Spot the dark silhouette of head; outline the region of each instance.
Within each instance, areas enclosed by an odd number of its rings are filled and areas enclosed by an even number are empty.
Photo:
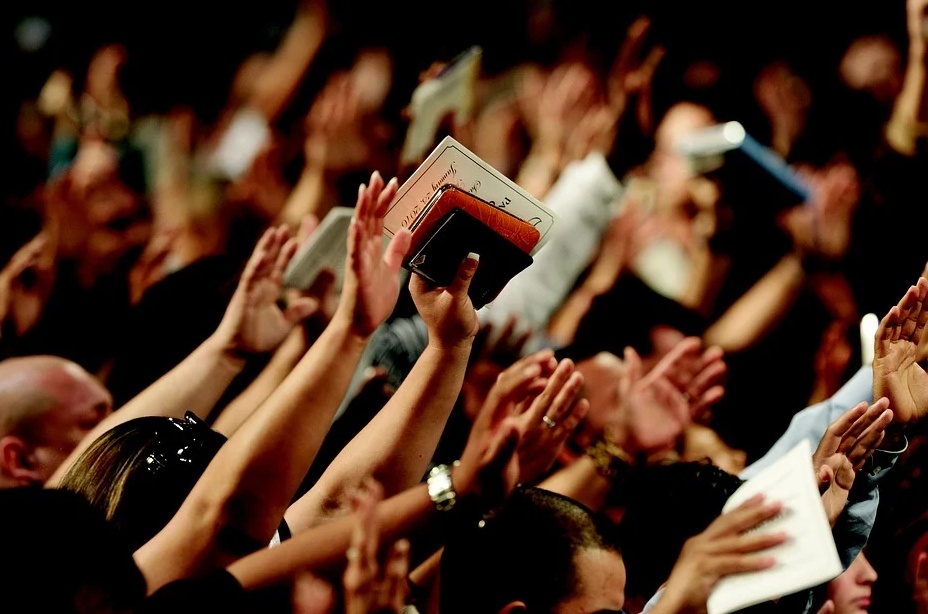
[[[443,553],[440,574],[441,613],[552,612],[558,604],[578,599],[595,606],[588,610],[620,611],[624,602],[624,569],[611,524],[572,499],[536,487],[520,487],[497,509],[477,523],[453,531]],[[604,582],[587,581],[594,574]]]

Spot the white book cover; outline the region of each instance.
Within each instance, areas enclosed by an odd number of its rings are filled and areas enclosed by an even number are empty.
[[[784,543],[764,551],[763,554],[775,557],[777,563],[769,569],[724,577],[717,583],[708,600],[708,614],[728,614],[755,604],[771,600],[819,585],[838,576],[843,570],[818,488],[811,461],[812,453],[809,441],[805,439],[784,456],[743,484],[726,502],[723,512],[731,510],[758,493],[763,493],[766,501],[780,501],[784,506],[781,513],[752,530],[772,533],[783,532],[789,537]]]
[[[453,115],[455,124],[461,124],[472,116],[476,102],[476,86],[481,71],[482,49],[478,46],[472,46],[453,59],[437,77],[424,81],[414,90],[408,109],[410,120],[400,157],[401,163],[405,165],[417,163],[433,144],[442,121],[448,114]]]
[[[416,219],[440,187],[450,183],[531,224],[539,230],[540,238],[532,252],[533,256],[546,242],[558,218],[555,212],[453,138],[447,135],[435,148],[418,168],[399,188],[385,215],[384,224],[384,235],[391,237],[402,228],[408,228]]]
[[[305,290],[311,286],[320,272],[325,268],[331,269],[336,278],[336,288],[340,288],[343,280],[345,261],[347,254],[347,235],[354,209],[354,207],[336,206],[329,211],[309,238],[293,257],[284,272],[283,281],[285,286]]]

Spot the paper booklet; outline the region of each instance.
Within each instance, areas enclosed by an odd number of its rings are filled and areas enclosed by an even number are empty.
[[[843,570],[818,488],[811,461],[812,451],[808,440],[803,440],[784,456],[743,484],[726,502],[723,512],[731,510],[758,493],[763,493],[767,502],[780,501],[784,506],[781,513],[753,530],[768,532],[786,532],[787,541],[762,553],[776,557],[776,565],[769,569],[723,577],[717,584],[708,599],[708,614],[728,614],[755,604],[801,591],[829,581],[839,575]]]
[[[328,212],[310,237],[290,261],[284,273],[283,280],[285,286],[304,290],[310,287],[324,268],[330,268],[335,275],[335,287],[340,289],[344,276],[344,269],[347,252],[347,235],[354,207],[335,206]]]
[[[451,184],[499,209],[528,223],[538,231],[539,238],[529,255],[534,255],[546,242],[558,218],[555,212],[458,142],[448,135],[435,148],[411,176],[402,184],[387,211],[384,222],[384,235],[391,237],[402,228],[410,228],[443,185]]]
[[[440,74],[419,84],[413,93],[408,109],[410,119],[400,157],[401,164],[408,165],[417,164],[433,145],[442,121],[450,115],[456,124],[462,124],[472,116],[476,102],[476,88],[482,65],[482,49],[478,46],[472,46],[461,53],[449,62]]]

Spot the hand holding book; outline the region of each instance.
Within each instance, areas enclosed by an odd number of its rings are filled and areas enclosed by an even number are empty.
[[[481,263],[469,287],[469,294],[475,308],[480,308],[495,298],[509,280],[532,263],[532,256],[543,244],[557,218],[556,214],[452,138],[447,136],[399,189],[385,216],[383,231],[389,238],[401,230],[411,231],[411,245],[402,265],[438,287],[450,284],[460,264],[469,253],[480,254]]]

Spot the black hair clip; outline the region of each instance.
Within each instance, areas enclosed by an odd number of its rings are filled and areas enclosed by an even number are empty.
[[[212,429],[192,412],[186,411],[184,419],[167,418],[164,427],[157,430],[155,434],[156,443],[155,448],[146,458],[146,468],[152,475],[164,470],[199,464],[210,459],[225,441],[225,437]]]

